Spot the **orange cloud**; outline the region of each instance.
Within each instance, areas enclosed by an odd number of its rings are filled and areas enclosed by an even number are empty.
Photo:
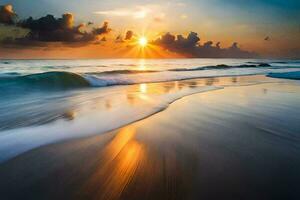
[[[8,5],[0,6],[0,23],[9,24],[14,24],[17,16],[13,9],[13,6],[9,4]]]

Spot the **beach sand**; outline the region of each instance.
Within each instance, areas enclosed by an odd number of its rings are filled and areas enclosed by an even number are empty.
[[[131,199],[261,199],[300,199],[300,85],[298,81],[287,81],[271,82],[278,79],[264,78],[271,83],[226,87],[222,89],[187,96],[174,102],[165,110],[142,120],[105,134],[53,144],[35,149],[23,154],[0,165],[0,199]],[[217,82],[211,80],[212,84],[228,80],[235,81],[236,77],[219,78]],[[210,79],[204,79],[206,83]]]

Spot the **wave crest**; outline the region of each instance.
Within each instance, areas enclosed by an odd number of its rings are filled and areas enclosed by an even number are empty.
[[[49,72],[34,74],[22,76],[8,77],[4,77],[0,79],[1,84],[5,85],[10,84],[8,85],[23,86],[29,86],[32,88],[38,88],[42,87],[53,88],[71,88],[86,87],[90,86],[90,83],[83,77],[81,75],[69,72],[64,72],[56,71],[54,72]]]
[[[156,70],[113,70],[111,71],[107,71],[96,73],[90,73],[88,74],[97,75],[107,75],[122,74],[138,74],[151,73],[160,72]]]

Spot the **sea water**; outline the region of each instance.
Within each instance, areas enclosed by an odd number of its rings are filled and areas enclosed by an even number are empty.
[[[0,162],[6,160],[31,149],[44,145],[68,139],[88,136],[103,133],[144,118],[164,109],[175,100],[187,95],[219,89],[223,89],[224,85],[213,84],[213,78],[225,76],[258,75],[258,74],[276,77],[299,79],[300,60],[271,60],[237,59],[103,59],[101,60],[0,60]],[[194,78],[208,78],[205,83],[193,82]],[[164,82],[164,84],[153,84],[157,82]],[[229,85],[237,82],[233,81]],[[183,82],[179,80],[188,80]]]

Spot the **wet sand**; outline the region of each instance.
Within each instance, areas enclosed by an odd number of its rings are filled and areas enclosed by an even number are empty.
[[[300,199],[300,84],[296,81],[284,81],[284,82],[228,87],[218,90],[191,95],[183,98],[173,103],[164,111],[145,119],[108,133],[87,138],[74,140],[46,146],[30,151],[4,163],[0,164],[0,189],[1,199],[144,199]]]

